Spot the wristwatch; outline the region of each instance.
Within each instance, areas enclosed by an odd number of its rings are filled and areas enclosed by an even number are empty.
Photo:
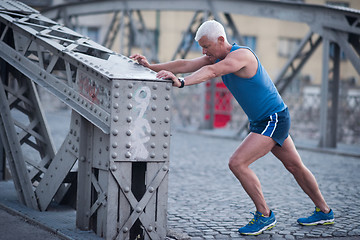
[[[185,84],[185,79],[183,77],[179,77],[178,79],[181,83],[181,84],[179,88],[183,88]]]

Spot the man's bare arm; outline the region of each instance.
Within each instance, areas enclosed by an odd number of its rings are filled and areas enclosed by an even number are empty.
[[[163,63],[154,64],[150,64],[144,56],[137,54],[135,54],[129,57],[133,59],[139,62],[138,63],[146,67],[147,67],[156,72],[163,70],[169,71],[175,74],[182,73],[188,73],[196,71],[202,67],[211,63],[208,57],[207,56],[203,56],[198,58],[192,59],[181,59]]]

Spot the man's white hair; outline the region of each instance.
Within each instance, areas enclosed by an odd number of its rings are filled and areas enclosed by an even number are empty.
[[[215,42],[220,36],[224,37],[225,41],[227,41],[225,30],[223,26],[218,22],[214,20],[209,20],[205,22],[201,24],[201,25],[198,29],[195,38],[195,40],[198,41],[204,36],[205,36],[210,40]]]

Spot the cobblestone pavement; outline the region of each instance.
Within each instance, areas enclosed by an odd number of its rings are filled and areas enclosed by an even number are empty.
[[[336,221],[335,225],[307,227],[300,226],[296,222],[297,218],[307,216],[313,212],[314,208],[313,204],[302,191],[292,176],[273,155],[269,154],[256,162],[251,166],[260,179],[266,200],[276,216],[278,222],[276,227],[256,237],[245,237],[238,234],[237,229],[246,224],[253,216],[249,213],[255,211],[253,204],[236,179],[228,168],[228,160],[230,156],[240,143],[240,141],[197,134],[182,133],[173,131],[171,141],[168,211],[168,219],[169,239],[190,239],[195,240],[210,239],[310,239],[354,240],[360,238],[360,158],[303,150],[299,151],[305,164],[313,173],[317,179],[321,190],[330,207],[334,210]],[[43,212],[33,211],[18,203],[15,192],[7,187],[5,183],[7,193],[0,189],[0,201],[2,196],[3,204],[24,216],[56,232],[60,232],[72,239],[101,239],[92,232],[81,232],[75,228],[75,212],[58,210]],[[69,113],[48,114],[49,121],[55,146],[60,146],[67,132],[69,120]],[[13,239],[22,239],[16,236],[19,231],[12,231]],[[0,223],[0,239],[2,239],[2,228],[7,227]]]
[[[354,239],[360,238],[360,159],[331,154],[317,153],[312,151],[298,150],[304,163],[310,169],[317,179],[320,189],[330,207],[334,210],[336,221],[335,225],[303,227],[296,223],[297,218],[310,215],[314,210],[314,204],[300,188],[292,176],[274,156],[270,154],[252,164],[251,167],[259,177],[267,203],[274,212],[278,222],[276,227],[257,237],[245,237],[238,234],[236,229],[248,223],[252,216],[249,212],[255,212],[254,205],[228,167],[228,159],[240,142],[236,140],[217,138],[193,134],[175,132],[172,137],[169,185],[168,225],[170,229],[187,234],[192,239],[288,239],[342,237]]]

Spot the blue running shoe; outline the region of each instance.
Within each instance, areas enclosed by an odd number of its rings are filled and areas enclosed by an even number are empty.
[[[261,234],[265,230],[273,228],[276,224],[275,214],[271,210],[270,212],[270,216],[266,217],[261,213],[257,211],[256,210],[256,214],[252,213],[254,217],[247,225],[243,227],[238,230],[240,234],[245,235],[257,235]]]
[[[332,210],[328,213],[327,214],[323,212],[317,207],[315,207],[315,210],[312,215],[306,218],[299,218],[297,221],[299,224],[307,226],[320,225],[325,225],[334,224],[334,214]]]

